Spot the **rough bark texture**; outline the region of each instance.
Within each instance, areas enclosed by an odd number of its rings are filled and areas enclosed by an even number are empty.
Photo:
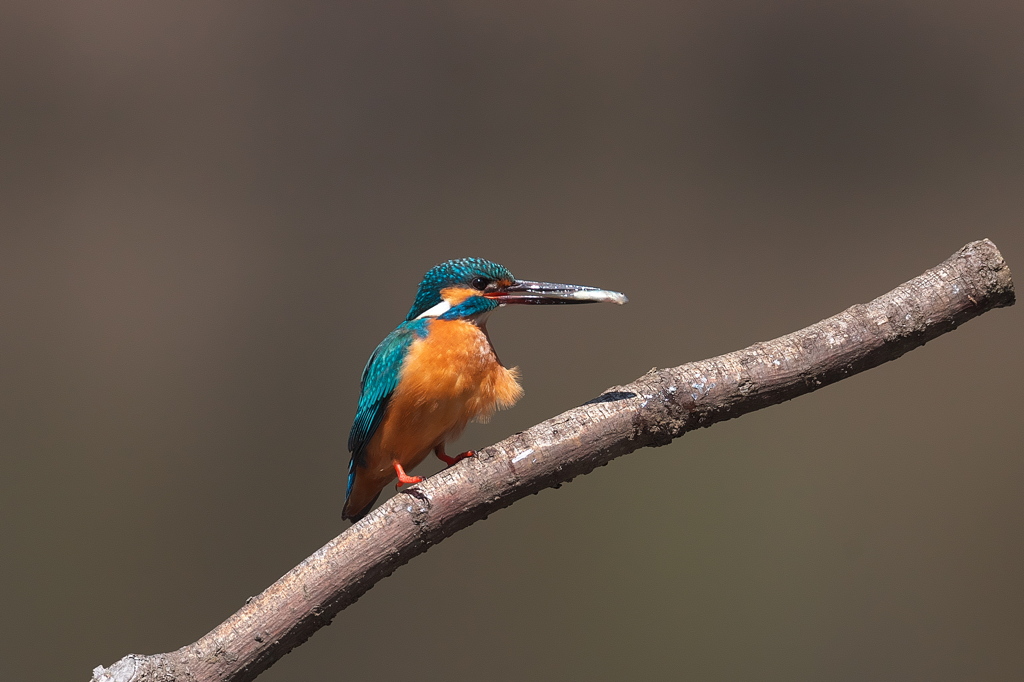
[[[312,555],[200,640],[171,653],[148,656],[130,655],[106,669],[99,667],[92,673],[94,682],[191,682],[251,680],[404,563],[450,535],[529,494],[567,481],[641,447],[664,445],[689,431],[790,399],[898,357],[990,309],[1014,304],[1011,274],[994,244],[984,239],[965,246],[944,263],[867,304],[855,306],[798,332],[718,357],[673,368],[652,371],[628,385],[610,388],[597,398],[479,452],[477,456],[404,490]]]

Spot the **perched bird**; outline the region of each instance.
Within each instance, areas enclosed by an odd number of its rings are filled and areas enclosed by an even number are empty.
[[[503,266],[477,257],[447,261],[429,270],[420,284],[415,301],[405,320],[375,349],[362,373],[360,399],[347,446],[351,454],[343,518],[357,521],[367,514],[386,484],[397,478],[396,487],[424,480],[406,473],[422,462],[431,451],[450,466],[473,452],[451,457],[445,453],[445,442],[457,438],[471,419],[487,420],[496,409],[511,407],[522,395],[517,369],[504,368],[492,347],[485,325],[490,312],[506,304],[564,304],[602,302],[626,303],[624,294],[589,287],[518,280]]]

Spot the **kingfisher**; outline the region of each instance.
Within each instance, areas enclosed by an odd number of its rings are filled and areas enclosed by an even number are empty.
[[[510,408],[523,394],[517,368],[506,368],[495,353],[486,328],[487,317],[497,308],[512,304],[573,304],[607,302],[622,304],[628,302],[624,294],[592,287],[515,279],[507,268],[479,257],[450,260],[430,269],[421,282],[414,302],[404,321],[377,346],[363,370],[357,412],[348,441],[350,460],[343,518],[356,522],[367,514],[383,489],[397,478],[396,488],[424,480],[408,474],[433,451],[448,467],[476,453],[469,451],[454,457],[446,455],[445,443],[458,437],[470,420],[485,421],[498,409]]]

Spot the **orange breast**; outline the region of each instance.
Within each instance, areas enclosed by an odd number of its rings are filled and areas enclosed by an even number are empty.
[[[498,409],[512,406],[522,394],[515,369],[508,369],[500,364],[483,329],[465,320],[435,320],[430,321],[428,337],[413,342],[403,365],[398,385],[390,400],[384,419],[368,445],[366,467],[371,476],[393,478],[392,460],[396,460],[408,470],[420,463],[435,447],[457,437],[471,419],[486,420]]]

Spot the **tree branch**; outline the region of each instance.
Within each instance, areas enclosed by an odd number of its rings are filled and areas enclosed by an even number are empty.
[[[1010,272],[993,242],[982,240],[968,244],[942,264],[865,305],[857,305],[798,332],[711,359],[648,373],[630,384],[611,388],[592,400],[479,452],[476,456],[400,493],[313,554],[203,638],[174,652],[149,656],[129,655],[107,669],[98,666],[93,673],[93,682],[194,682],[251,680],[303,641],[395,569],[457,531],[530,494],[567,481],[641,447],[665,445],[686,432],[785,401],[896,358],[992,308],[1013,305],[1014,295]]]

